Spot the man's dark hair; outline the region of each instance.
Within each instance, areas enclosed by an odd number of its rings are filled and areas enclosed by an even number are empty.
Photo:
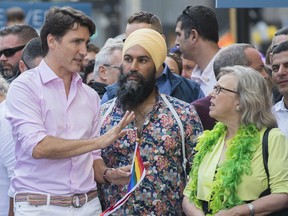
[[[288,35],[288,26],[282,28],[278,30],[277,30],[274,36],[283,35]]]
[[[179,71],[179,75],[183,74],[182,73],[183,68],[183,64],[181,56],[182,55],[177,52],[172,53],[174,52],[168,52],[167,55],[167,57],[169,57],[173,59],[176,63]]]
[[[90,73],[93,73],[94,66],[95,64],[95,60],[90,60],[86,66],[84,66],[84,69],[83,82],[87,84],[90,84],[88,83],[87,82],[87,78]]]
[[[270,50],[269,56],[270,58],[270,53],[272,53],[273,49],[277,46],[279,45],[277,44],[276,44],[275,40],[276,36],[284,35],[285,37],[285,35],[288,36],[288,26],[286,27],[284,27],[280,29],[275,33],[271,43],[271,52]]]
[[[144,11],[140,11],[140,12],[135,13],[129,17],[127,22],[128,24],[137,23],[144,23],[151,24],[151,28],[156,31],[160,33],[161,34],[163,34],[163,30],[160,18],[157,16],[149,12]]]
[[[25,18],[25,14],[22,8],[18,7],[10,7],[12,8],[8,8],[6,12],[6,16],[7,22],[23,21]]]
[[[180,25],[181,30],[184,29],[185,38],[187,39],[190,35],[192,29],[195,29],[202,38],[213,42],[218,43],[219,39],[219,33],[218,35],[219,27],[217,19],[215,12],[211,9],[207,7],[203,6],[199,6],[191,7],[193,6],[188,6],[177,19],[177,23],[181,21],[181,27]]]
[[[13,35],[18,36],[18,39],[23,42],[23,46],[24,45],[33,38],[37,37],[39,36],[37,32],[34,28],[29,25],[18,24],[16,25],[10,26],[5,28],[0,31],[0,37],[3,37],[9,35]]]
[[[283,52],[288,51],[288,41],[284,41],[286,42],[283,42],[278,45],[274,48],[272,52],[272,57],[275,53],[276,54]]]
[[[48,53],[48,49],[47,36],[50,34],[56,37],[56,39],[60,40],[68,31],[74,28],[77,23],[77,27],[82,26],[83,26],[87,27],[90,33],[90,36],[94,34],[96,29],[96,27],[92,20],[82,12],[78,10],[76,10],[70,7],[64,7],[60,8],[56,7],[54,7],[50,9],[46,15],[46,18],[43,26],[40,33],[40,37],[41,37],[44,56]]]
[[[35,38],[34,38],[28,42],[26,46],[24,48],[22,54],[22,59],[25,63],[27,67],[32,68],[36,66],[35,64],[34,66],[34,60],[39,57],[43,57],[43,53],[42,46],[41,38],[39,37]]]
[[[94,44],[93,43],[89,43],[87,46],[87,52],[95,52],[97,54],[100,50],[100,48]]]

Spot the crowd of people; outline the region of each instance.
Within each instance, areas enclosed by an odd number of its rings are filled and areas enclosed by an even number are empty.
[[[168,51],[160,18],[154,14],[144,11],[137,12],[128,18],[124,38],[109,38],[101,49],[89,41],[97,28],[92,20],[82,12],[69,7],[52,7],[47,13],[40,34],[32,27],[24,23],[18,7],[8,12],[18,14],[11,24],[0,31],[0,198],[0,216],[63,215],[98,215],[121,199],[126,194],[136,142],[138,143],[146,171],[146,176],[129,198],[113,215],[180,215],[195,216],[214,215],[218,216],[249,215],[288,215],[288,127],[286,122],[288,118],[288,26],[277,31],[263,61],[260,53],[252,44],[238,43],[219,48],[219,29],[216,14],[211,8],[203,6],[187,6],[175,21],[175,47]]]

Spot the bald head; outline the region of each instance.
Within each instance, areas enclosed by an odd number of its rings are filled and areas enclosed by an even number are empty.
[[[251,67],[258,71],[266,78],[270,77],[269,76],[266,71],[260,54],[256,48],[250,44],[243,43],[239,43],[237,44],[233,44],[224,48],[221,49],[218,53],[215,59],[214,66],[214,70],[216,78],[219,74],[220,70],[222,67],[239,65]]]

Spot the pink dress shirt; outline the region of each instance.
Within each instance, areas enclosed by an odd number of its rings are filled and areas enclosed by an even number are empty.
[[[64,159],[33,159],[32,154],[33,148],[47,135],[65,139],[88,139],[99,136],[100,122],[100,100],[98,95],[93,89],[82,83],[82,80],[78,74],[74,74],[72,80],[70,90],[68,97],[66,95],[63,80],[59,78],[43,60],[42,60],[39,66],[20,75],[10,86],[6,104],[7,108],[6,117],[12,126],[16,149],[16,154],[15,177],[12,178],[11,186],[15,189],[16,193],[23,192],[27,192],[48,193],[58,195],[68,195],[78,193],[84,193],[96,188],[96,184],[94,180],[93,161],[97,159],[101,159],[101,151],[94,151],[75,157]]]

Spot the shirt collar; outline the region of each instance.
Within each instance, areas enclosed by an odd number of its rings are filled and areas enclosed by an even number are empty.
[[[157,80],[164,79],[162,80],[167,80],[168,78],[168,74],[167,69],[168,71],[168,65],[165,63],[163,63],[162,67],[163,65],[163,71],[161,75],[157,78]]]
[[[201,83],[207,85],[208,85],[216,79],[213,66],[216,55],[214,55],[214,56],[210,61],[209,63],[203,71],[202,72],[200,68],[197,64],[193,71],[191,77],[191,79],[200,80]]]
[[[282,97],[282,98],[279,102],[274,105],[275,111],[288,111],[288,110],[285,106],[284,101],[284,97]]]
[[[56,74],[47,64],[43,58],[37,68],[41,72],[39,73],[43,84],[45,84],[53,80],[60,79]],[[73,73],[72,80],[72,82],[77,82],[75,83],[80,84],[82,83],[82,79],[80,75],[77,73]]]

